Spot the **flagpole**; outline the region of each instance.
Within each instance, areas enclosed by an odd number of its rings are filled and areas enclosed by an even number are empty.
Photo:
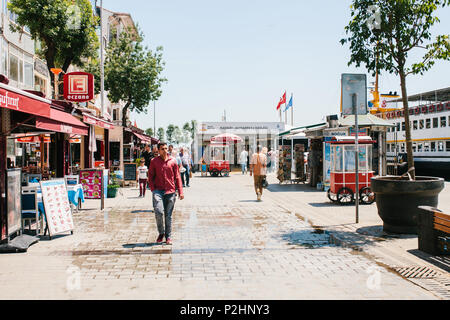
[[[287,98],[286,96],[285,102],[285,112],[284,110],[285,114],[285,122],[286,126],[288,124],[287,117],[287,112],[286,108],[287,104]],[[285,89],[285,95],[284,95],[285,97],[287,92]]]
[[[292,104],[290,108],[291,108],[291,122],[292,128],[294,123],[293,117],[294,113],[293,112],[293,93],[291,93]]]

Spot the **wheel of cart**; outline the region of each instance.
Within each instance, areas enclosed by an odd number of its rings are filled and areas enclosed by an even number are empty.
[[[327,197],[328,197],[330,201],[335,202],[339,201],[337,199],[337,197],[335,193],[334,195],[331,191],[331,189],[328,189],[327,193]]]
[[[344,187],[338,191],[336,198],[337,197],[338,204],[345,205],[352,204],[354,201],[354,193],[350,188]]]
[[[371,190],[369,187],[363,187],[360,191],[360,202],[363,204],[372,204],[375,200],[375,194]]]
[[[218,177],[219,175],[219,171],[216,169],[214,169],[210,171],[210,175],[213,177]]]
[[[229,171],[227,169],[223,169],[220,171],[220,175],[223,177],[228,177],[229,175]]]

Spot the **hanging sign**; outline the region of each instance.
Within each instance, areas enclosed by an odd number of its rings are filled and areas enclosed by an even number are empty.
[[[72,72],[64,75],[64,98],[69,101],[80,102],[84,102],[89,101],[94,99],[94,77],[92,74],[83,72]]]
[[[355,113],[353,109],[353,95],[356,95],[356,113],[360,115],[365,115],[368,113],[367,106],[367,82],[365,74],[342,74],[341,83],[342,89],[341,111],[343,115],[354,115]]]

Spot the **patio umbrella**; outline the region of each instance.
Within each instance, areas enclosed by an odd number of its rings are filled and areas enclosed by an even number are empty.
[[[234,134],[228,133],[224,133],[219,135],[218,135],[211,138],[211,142],[242,142],[243,140],[242,138]]]

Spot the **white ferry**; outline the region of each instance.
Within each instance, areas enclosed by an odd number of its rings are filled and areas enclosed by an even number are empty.
[[[408,97],[410,104],[409,112],[410,118],[410,125],[413,144],[413,150],[415,166],[417,175],[427,175],[450,178],[450,87],[444,89],[418,94]],[[397,99],[389,102],[390,103],[396,102],[400,107],[389,109],[390,111],[384,113],[385,118],[392,121],[396,126],[388,129],[387,138],[387,157],[388,161],[395,161],[395,159],[402,159],[406,162],[406,150],[405,123],[401,99]],[[410,105],[416,103],[415,107]]]

